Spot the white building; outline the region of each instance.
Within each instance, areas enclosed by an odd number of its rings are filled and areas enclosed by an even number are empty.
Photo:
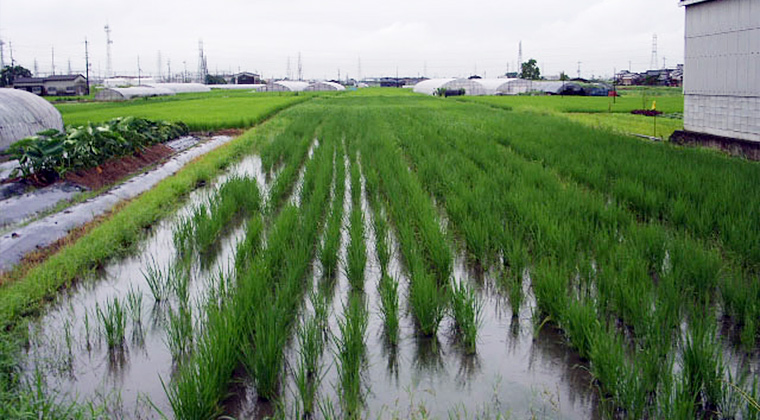
[[[684,88],[685,98],[684,128],[688,132],[702,133],[760,143],[760,0],[681,0],[679,4],[686,7]]]

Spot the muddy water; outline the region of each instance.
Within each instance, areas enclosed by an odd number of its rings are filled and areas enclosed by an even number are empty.
[[[142,273],[150,264],[166,270],[175,262],[175,250],[172,239],[172,230],[177,218],[159,223],[133,256],[108,264],[99,272],[63,293],[42,317],[30,326],[30,343],[23,361],[24,369],[30,379],[39,371],[50,389],[59,391],[67,398],[105,403],[112,416],[131,418],[159,418],[152,405],[171,417],[171,411],[161,381],[168,384],[174,371],[174,366],[167,342],[168,311],[177,305],[176,299],[159,304],[155,302]],[[197,260],[190,269],[190,298],[195,330],[201,315],[197,309],[202,304],[205,291],[220,272],[227,273],[234,267],[235,246],[244,235],[244,227],[239,223],[227,231],[205,265]],[[96,312],[96,304],[103,308],[107,301],[117,296],[124,304],[130,289],[142,296],[140,322],[132,322],[129,310],[123,351],[108,350]],[[194,192],[186,204],[179,210],[178,215],[187,214],[230,176],[246,176],[255,178],[264,192],[267,188],[259,157],[253,156],[244,159],[209,187]]]

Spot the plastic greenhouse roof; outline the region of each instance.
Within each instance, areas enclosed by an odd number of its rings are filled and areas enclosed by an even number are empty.
[[[297,81],[281,80],[283,81],[277,81],[272,83],[273,85],[277,85],[282,87],[290,91],[302,91],[309,86],[309,82]]]
[[[326,81],[319,81],[321,82],[316,82],[309,85],[305,90],[324,91],[329,90],[341,91],[346,90],[344,86],[338,83]]]
[[[0,150],[4,150],[14,142],[33,135],[41,131],[52,128],[62,131],[63,127],[62,117],[59,111],[44,99],[36,95],[22,90],[5,88],[0,88]]]
[[[102,100],[117,99],[112,96],[124,98],[122,99],[127,100],[137,97],[166,96],[175,95],[175,92],[165,88],[145,86],[134,86],[136,87],[118,88],[107,88],[97,93],[95,99],[98,100]]]
[[[206,92],[210,92],[211,89],[206,85],[198,83],[146,83],[142,85],[157,88],[164,88],[174,92],[175,93],[185,93]]]
[[[426,94],[429,95],[433,95],[437,89],[441,87],[445,84],[454,80],[455,79],[449,78],[439,78],[437,79],[430,79],[422,81],[416,84],[412,90],[416,93]]]

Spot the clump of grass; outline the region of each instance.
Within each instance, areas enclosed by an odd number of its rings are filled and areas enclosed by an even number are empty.
[[[101,309],[96,303],[96,311],[99,319],[100,319],[109,349],[121,347],[124,341],[126,325],[126,315],[124,307],[117,297],[107,301],[105,307],[105,311]]]
[[[384,324],[384,332],[389,342],[394,345],[398,344],[399,336],[399,310],[398,281],[387,274],[383,274],[378,285],[378,293],[380,297],[380,309]]]
[[[247,346],[243,347],[244,362],[255,383],[258,396],[264,400],[272,400],[277,396],[279,389],[279,380],[283,359],[283,347],[287,339],[288,333],[282,321],[288,318],[276,304],[261,306],[251,320],[252,324],[250,329],[254,331],[252,347]]]
[[[170,308],[168,315],[168,321],[166,332],[166,338],[173,360],[178,361],[183,359],[190,354],[192,348],[193,336],[192,315],[191,310],[188,305],[181,302],[176,311]]]
[[[351,293],[348,303],[344,308],[344,318],[338,321],[340,336],[335,336],[336,357],[338,361],[337,368],[341,392],[341,400],[345,417],[354,418],[360,415],[363,398],[361,383],[361,369],[365,361],[366,350],[364,340],[368,323],[368,315],[364,298],[360,294]]]
[[[131,288],[127,294],[127,305],[129,309],[131,316],[132,322],[136,324],[140,324],[142,315],[142,304],[143,296],[142,292],[136,291]]]
[[[304,415],[309,416],[314,413],[314,406],[316,393],[319,388],[323,375],[321,366],[319,360],[323,350],[323,343],[322,329],[320,325],[321,321],[315,317],[307,321],[298,331],[298,339],[300,347],[299,352],[299,363],[294,375],[296,387],[301,404],[302,411]]]
[[[465,350],[469,354],[474,354],[476,351],[478,335],[478,331],[482,323],[482,303],[478,298],[475,292],[472,288],[468,287],[462,282],[452,285],[451,306],[452,312],[455,322],[455,327]]]
[[[152,261],[148,263],[145,269],[141,269],[141,272],[147,283],[153,297],[156,303],[159,303],[166,300],[168,296],[168,278],[169,274],[165,273],[158,265],[154,259],[150,259]]]
[[[426,336],[433,336],[437,333],[440,322],[444,315],[447,297],[447,291],[439,287],[433,275],[424,272],[424,270],[412,270],[413,279],[410,285],[410,292],[409,299],[415,319],[420,332]]]

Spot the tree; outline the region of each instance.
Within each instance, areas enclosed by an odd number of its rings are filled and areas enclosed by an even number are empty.
[[[541,77],[540,73],[540,69],[538,68],[536,60],[531,58],[528,62],[522,63],[521,68],[520,78],[530,80],[539,80]]]
[[[206,74],[205,80],[205,84],[209,85],[226,84],[226,80],[222,77],[217,75]]]
[[[570,79],[568,75],[563,71],[560,73],[560,77],[559,80],[562,81],[569,81]]]
[[[0,72],[0,87],[10,86],[16,78],[23,77],[31,77],[32,73],[27,69],[18,65],[13,67],[9,66],[4,67]]]

